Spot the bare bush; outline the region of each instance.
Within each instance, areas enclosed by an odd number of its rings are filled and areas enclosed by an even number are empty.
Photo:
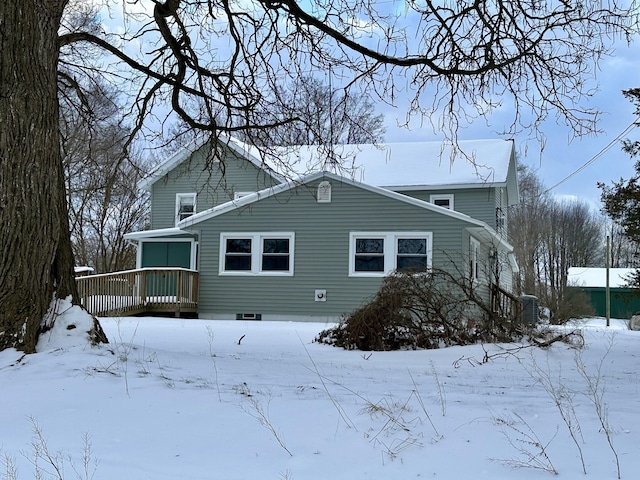
[[[593,317],[595,314],[595,310],[593,306],[590,302],[589,296],[583,291],[575,287],[564,288],[563,296],[552,301],[548,295],[545,297],[549,300],[544,303],[550,308],[552,315],[550,319],[552,324],[563,324],[572,319]]]
[[[609,345],[604,355],[596,366],[594,371],[588,371],[580,351],[576,354],[575,359],[576,368],[581,377],[584,379],[587,390],[585,394],[595,409],[600,425],[600,431],[604,434],[615,461],[617,473],[617,478],[621,479],[621,470],[619,456],[617,451],[613,443],[613,431],[610,425],[608,417],[608,407],[605,401],[605,391],[606,393],[604,364],[606,359],[613,346],[614,337],[611,337]]]
[[[425,348],[430,349],[454,345],[465,345],[480,342],[509,341],[522,335],[525,327],[518,322],[498,315],[487,303],[481,293],[477,282],[444,270],[433,269],[427,274],[395,272],[384,280],[380,289],[373,299],[356,310],[335,327],[321,332],[315,340],[349,349],[372,350],[388,350]]]
[[[283,449],[291,456],[293,456],[293,454],[288,448],[281,433],[277,429],[272,422],[269,412],[269,407],[270,399],[268,399],[266,408],[251,394],[245,382],[243,385],[246,389],[246,393],[243,393],[249,400],[251,408],[243,406],[243,410],[249,415],[258,421],[260,425],[267,429],[272,435]]]
[[[533,355],[531,357],[531,366],[527,368],[527,372],[547,393],[551,399],[566,427],[572,441],[578,451],[583,473],[586,475],[587,471],[582,446],[584,442],[584,438],[582,434],[582,429],[575,410],[574,400],[576,393],[565,385],[559,373],[557,379],[552,377],[551,369],[547,363],[547,368],[542,368],[536,361]]]
[[[71,455],[61,450],[54,451],[49,446],[42,429],[33,417],[28,417],[33,429],[33,435],[29,452],[20,452],[33,468],[32,476],[37,480],[47,479],[58,480],[65,480],[65,466],[70,466],[74,473],[77,480],[92,480],[97,470],[98,460],[93,453],[90,434],[86,433],[82,435],[83,444],[79,461],[75,461]],[[19,480],[18,471],[15,457],[4,452],[0,448],[0,466],[3,466],[0,476],[3,480]]]
[[[533,429],[522,416],[515,414],[512,416],[494,417],[495,424],[501,427],[503,434],[509,443],[517,453],[516,458],[500,459],[493,459],[514,468],[528,468],[542,470],[554,475],[559,474],[547,454],[547,448],[556,435],[546,442],[542,441]]]

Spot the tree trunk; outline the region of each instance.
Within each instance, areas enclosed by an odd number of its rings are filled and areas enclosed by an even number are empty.
[[[75,304],[78,296],[73,273],[74,264],[69,231],[63,171],[59,141],[57,86],[58,30],[66,0],[20,0],[0,2],[0,350],[13,347],[28,353],[34,352],[40,332],[52,327],[55,317],[49,310],[53,300],[71,295]],[[101,331],[96,320],[93,335]]]

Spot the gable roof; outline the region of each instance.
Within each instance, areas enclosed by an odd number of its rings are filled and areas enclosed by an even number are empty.
[[[450,188],[463,188],[493,186],[507,186],[509,171],[515,161],[514,142],[497,139],[460,140],[455,147],[449,142],[412,142],[375,145],[371,144],[357,145],[337,145],[332,147],[336,156],[345,160],[353,170],[352,178],[357,181],[398,191],[437,187]],[[324,146],[302,146],[298,154],[298,162],[303,165],[311,166],[319,163]]]
[[[147,176],[138,183],[138,188],[142,190],[150,191],[153,184],[162,178],[168,173],[188,159],[201,148],[210,141],[211,137],[204,135],[195,138],[182,148],[179,149],[163,161],[158,164]],[[258,168],[264,170],[279,182],[283,182],[284,178],[273,169],[263,163],[257,156],[257,150],[238,140],[232,137],[222,135],[217,138],[220,143],[228,147],[237,154],[249,161]]]
[[[279,154],[280,165],[275,165],[273,161],[261,154],[259,150],[232,137],[222,136],[218,140],[258,167],[264,169],[281,183],[292,174],[303,176],[311,172],[333,171],[348,175],[352,180],[396,191],[403,191],[423,189],[453,189],[503,186],[508,189],[510,204],[519,201],[517,181],[509,181],[509,174],[515,176],[515,151],[513,141],[496,139],[474,140],[460,140],[455,147],[449,142],[409,142],[403,143],[320,146],[305,146],[278,148],[274,153]],[[139,188],[147,190],[158,180],[188,158],[208,141],[209,137],[199,137],[164,161],[146,178],[139,183]],[[329,156],[341,159],[340,165],[331,162]],[[283,171],[283,165],[287,165],[287,171]]]
[[[478,233],[482,231],[485,239],[491,239],[496,245],[500,245],[509,252],[514,248],[485,223],[459,212],[438,206],[428,202],[383,188],[361,183],[330,172],[314,172],[294,181],[290,181],[271,187],[262,190],[225,203],[186,218],[176,225],[177,229],[184,230],[205,221],[254,203],[278,194],[315,181],[320,179],[325,178],[351,185],[355,187],[430,211],[469,223],[469,230],[473,229]]]

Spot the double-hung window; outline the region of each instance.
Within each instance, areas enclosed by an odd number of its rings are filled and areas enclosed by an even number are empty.
[[[176,203],[175,212],[176,224],[192,215],[196,212],[196,193],[177,193],[176,196]]]
[[[350,247],[349,276],[385,276],[396,270],[415,272],[427,272],[431,266],[431,254],[432,232],[350,232]]]
[[[220,275],[293,275],[294,245],[295,236],[293,232],[277,233],[222,233],[220,240]]]

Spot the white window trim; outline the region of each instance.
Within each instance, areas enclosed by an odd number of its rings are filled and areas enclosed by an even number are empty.
[[[224,276],[294,276],[295,239],[295,232],[223,232],[220,234],[219,257],[219,275]],[[289,270],[285,271],[262,271],[263,239],[275,239],[289,239]],[[226,252],[226,239],[251,239],[251,271],[227,271],[224,269]]]
[[[430,197],[430,203],[435,204],[435,201],[440,200],[447,200],[449,201],[449,205],[448,209],[453,210],[454,210],[454,194],[431,194]],[[448,208],[446,207],[440,207],[443,208]]]
[[[469,258],[470,262],[469,265],[471,270],[469,273],[473,282],[480,282],[480,267],[479,262],[481,243],[475,238],[470,236],[469,251]]]
[[[197,205],[197,193],[193,192],[188,193],[176,193],[175,212],[174,216],[176,226],[182,219],[179,218],[180,206],[180,202],[182,198],[193,198],[193,203],[194,209],[193,214],[195,214],[197,210],[196,211]],[[184,217],[187,218],[189,217]]]
[[[427,239],[427,268],[431,270],[432,264],[432,258],[433,232],[382,232],[378,231],[376,232],[350,232],[349,237],[349,277],[383,277],[388,275],[397,269],[397,240],[414,238],[419,239]],[[378,239],[384,239],[384,272],[359,272],[355,270],[356,239]]]

